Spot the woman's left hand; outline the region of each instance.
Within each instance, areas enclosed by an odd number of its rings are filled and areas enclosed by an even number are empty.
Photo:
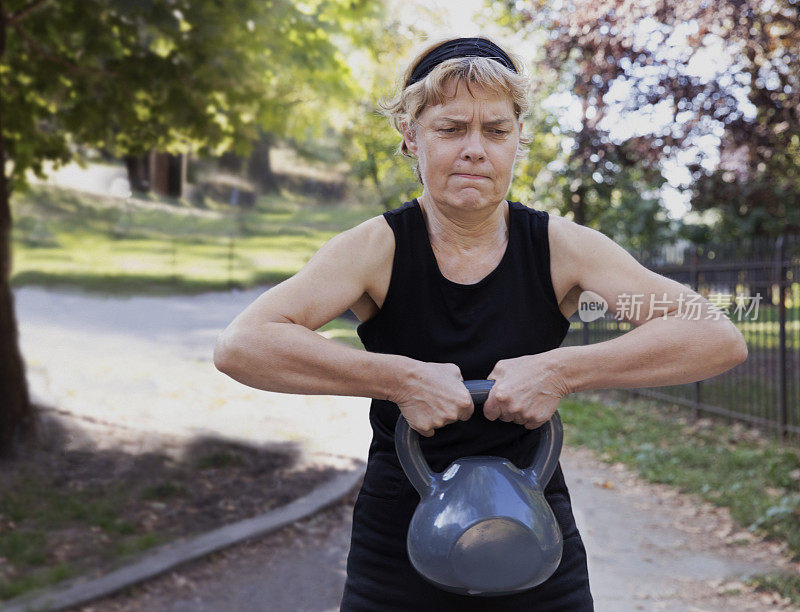
[[[569,393],[566,382],[559,372],[553,359],[555,351],[498,361],[488,378],[495,381],[482,410],[488,421],[498,419],[523,425],[529,429],[535,429],[546,423],[557,410],[560,399]]]

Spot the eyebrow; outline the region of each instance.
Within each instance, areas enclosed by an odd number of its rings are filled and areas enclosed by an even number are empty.
[[[458,125],[467,125],[469,122],[461,118],[447,117],[442,117],[435,120],[434,123],[444,122],[445,123],[450,123]],[[509,118],[500,118],[482,123],[483,126],[499,126],[513,124],[513,120]]]

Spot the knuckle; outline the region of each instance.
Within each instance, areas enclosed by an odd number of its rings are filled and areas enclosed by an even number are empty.
[[[508,393],[503,390],[499,390],[494,393],[495,400],[501,403],[505,403],[508,402],[509,398]]]

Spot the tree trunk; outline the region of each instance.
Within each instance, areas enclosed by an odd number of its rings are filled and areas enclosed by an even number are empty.
[[[163,196],[180,198],[182,194],[181,173],[181,161],[180,157],[167,153],[152,151],[150,157],[150,188],[152,192]]]
[[[10,182],[6,174],[6,153],[3,135],[3,121],[4,101],[0,90],[0,457],[9,457],[14,455],[19,441],[24,437],[30,438],[34,433],[34,418],[33,409],[30,402],[22,357],[19,349],[17,327],[13,299],[9,283],[11,267],[11,239]],[[0,59],[5,51],[6,26],[4,16],[4,12],[0,9]]]
[[[575,193],[577,200],[573,204],[574,222],[579,225],[586,225],[586,190],[582,183]]]
[[[278,191],[278,183],[277,178],[273,172],[271,166],[272,134],[262,132],[260,138],[255,144],[248,163],[248,178],[258,185],[265,192],[271,193]]]
[[[376,188],[381,205],[384,210],[391,210],[393,204],[391,198],[389,198],[384,194],[383,185],[380,178],[374,153],[370,145],[366,143],[364,145],[365,154],[369,170],[368,172]]]
[[[128,155],[124,157],[131,191],[145,193],[150,190],[149,163],[149,153],[142,155]]]

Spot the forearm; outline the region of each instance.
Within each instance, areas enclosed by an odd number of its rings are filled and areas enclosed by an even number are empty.
[[[258,330],[245,332],[227,331],[220,338],[215,349],[215,364],[217,368],[243,384],[263,390],[290,393],[359,396],[382,399],[390,399],[406,373],[413,367],[414,361],[404,356],[367,352],[332,341],[301,325],[289,323],[267,322]]]
[[[650,387],[682,384],[710,378],[728,370],[747,358],[746,343],[739,332],[728,319],[697,321],[668,317],[651,320],[614,339],[590,345],[559,348],[551,352],[557,370],[569,392],[597,389]]]

